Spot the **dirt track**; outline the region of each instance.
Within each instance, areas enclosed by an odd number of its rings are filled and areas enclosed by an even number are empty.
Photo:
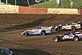
[[[38,25],[42,25],[40,24],[44,25],[48,24],[48,26],[51,25],[55,26],[56,25],[62,23],[66,23],[66,22],[79,20],[80,21],[82,20],[81,16],[71,15],[49,15],[51,16],[47,15],[43,15],[45,16],[38,16],[38,18],[31,21],[30,22],[34,24],[31,24],[25,27],[26,26],[17,25],[19,26],[15,25],[12,25],[12,22],[9,22],[4,19],[6,18],[2,19],[0,18],[0,21],[2,21],[1,20],[6,22],[6,23],[10,25],[9,26],[8,28],[6,24],[5,25],[3,21],[1,24],[1,22],[0,23],[2,27],[0,30],[0,46],[3,46],[13,49],[13,50],[15,54],[16,55],[82,55],[82,47],[81,49],[82,45],[82,41],[75,42],[73,41],[66,41],[57,43],[53,42],[52,38],[56,36],[55,35],[61,34],[65,32],[66,31],[64,31],[50,35],[42,36],[37,35],[39,36],[31,36],[27,37],[20,35],[21,32],[27,28],[31,27],[32,25],[36,26]],[[26,19],[25,22],[28,24],[29,22],[30,21],[26,22],[26,21],[29,16],[25,15],[21,17],[19,14],[19,16],[22,22],[21,23],[25,23],[24,22],[24,21],[22,18],[25,18]],[[20,23],[21,22],[17,22],[19,20],[16,20],[16,22],[14,20],[13,23],[17,24],[21,24]],[[40,19],[37,19],[40,17],[45,17],[41,19],[40,20],[41,21],[37,21]],[[3,14],[2,16],[0,15],[1,18],[5,17]],[[31,18],[28,19],[30,20],[34,17],[37,17],[35,16],[34,16]],[[10,16],[12,15],[8,16],[6,17],[12,17]],[[35,23],[38,22],[39,22],[39,24]],[[15,17],[18,18],[18,16]],[[10,21],[9,18],[8,20]],[[22,24],[23,25],[25,24]]]

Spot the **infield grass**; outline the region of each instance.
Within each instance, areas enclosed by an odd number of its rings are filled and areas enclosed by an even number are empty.
[[[56,6],[55,0],[50,0],[52,1],[48,1],[36,4],[31,6],[31,7],[40,8],[55,8]],[[62,0],[61,4],[61,8],[70,8],[69,1],[67,0]],[[82,7],[82,0],[75,0],[74,3],[73,9],[74,8]]]

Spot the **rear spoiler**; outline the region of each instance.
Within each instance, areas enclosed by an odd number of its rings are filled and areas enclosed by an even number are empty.
[[[52,26],[48,27],[50,28],[54,27]]]

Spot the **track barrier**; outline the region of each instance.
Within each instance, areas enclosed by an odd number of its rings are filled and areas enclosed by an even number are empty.
[[[80,8],[76,8],[78,9],[72,8],[73,9],[69,8],[35,8],[29,7],[21,6],[7,5],[0,5],[0,14],[69,14],[82,15],[82,9]]]

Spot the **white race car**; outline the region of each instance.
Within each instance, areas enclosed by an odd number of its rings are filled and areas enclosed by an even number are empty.
[[[52,33],[52,26],[48,27],[42,26],[38,26],[29,30],[26,30],[20,34],[27,36],[28,35],[34,35],[39,34],[44,35]]]
[[[77,29],[81,29],[82,27],[82,22],[78,21],[76,22],[70,22],[65,24],[61,24],[55,27],[56,32],[57,31],[64,30],[68,30],[75,31]]]

